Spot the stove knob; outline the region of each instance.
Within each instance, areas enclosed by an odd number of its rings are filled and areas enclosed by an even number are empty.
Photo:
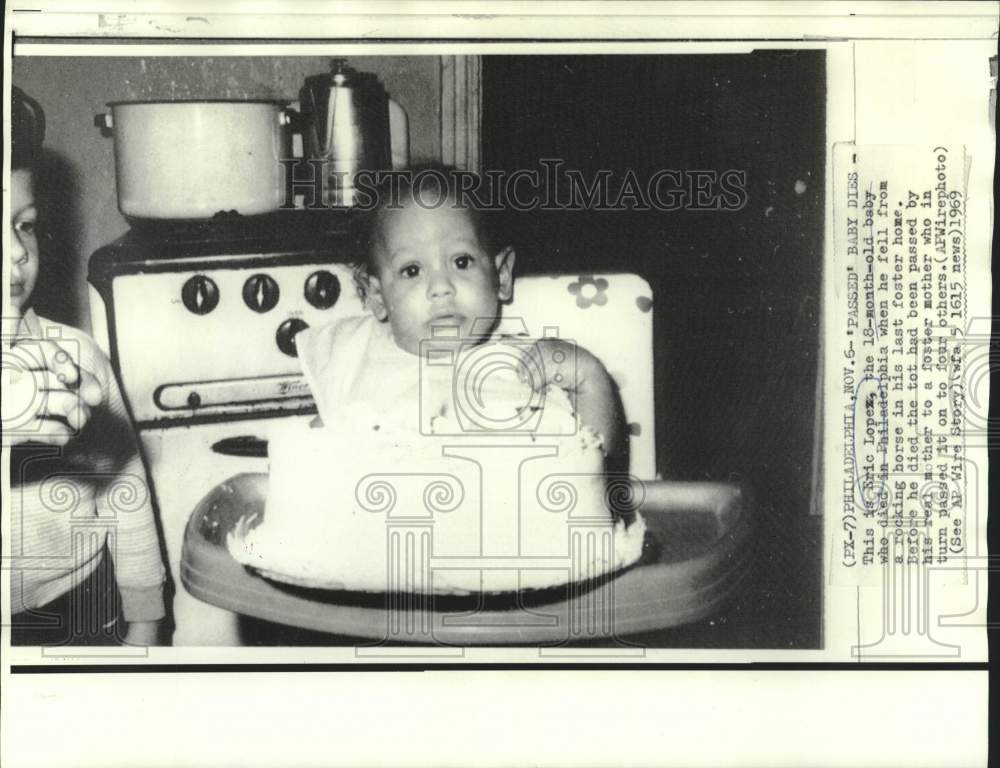
[[[278,285],[273,278],[265,274],[255,274],[247,279],[243,288],[243,299],[247,306],[255,312],[264,313],[274,308],[278,302],[280,293]]]
[[[304,293],[307,300],[311,305],[319,309],[327,309],[333,306],[338,300],[341,290],[340,282],[337,276],[326,270],[320,270],[310,275],[306,281]]]
[[[193,313],[200,315],[208,314],[217,306],[219,299],[219,291],[213,280],[203,275],[195,275],[187,280],[182,289],[182,300],[186,308]]]
[[[302,330],[308,327],[308,324],[297,318],[292,318],[282,323],[277,330],[276,335],[277,346],[285,354],[292,357],[297,357],[297,351],[295,341],[295,336]]]

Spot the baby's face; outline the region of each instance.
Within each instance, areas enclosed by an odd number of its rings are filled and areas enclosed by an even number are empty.
[[[11,243],[10,260],[11,266],[10,289],[12,307],[19,315],[23,314],[35,286],[39,267],[39,248],[36,230],[37,214],[33,191],[32,175],[30,171],[22,169],[11,171]]]
[[[370,301],[376,316],[389,321],[396,344],[408,352],[419,354],[421,341],[431,338],[434,326],[458,328],[461,340],[473,338],[473,325],[477,319],[487,318],[476,325],[477,332],[490,329],[499,312],[499,302],[511,298],[514,251],[509,247],[494,255],[487,253],[480,241],[473,221],[468,212],[446,204],[432,210],[412,203],[398,210],[384,211],[374,253],[377,274],[373,280]]]

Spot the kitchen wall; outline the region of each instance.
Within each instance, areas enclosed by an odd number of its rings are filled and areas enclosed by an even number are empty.
[[[128,223],[117,210],[113,142],[94,127],[94,116],[106,110],[106,102],[118,100],[237,98],[296,99],[305,77],[330,70],[330,57],[14,57],[11,80],[43,105],[47,117],[45,186],[48,192],[46,207],[51,230],[36,298],[38,310],[56,319],[90,330],[86,275],[87,260],[96,249],[128,231]],[[406,57],[351,57],[347,63],[356,69],[377,74],[391,96],[403,106],[409,117],[411,157],[415,162],[440,159],[440,56],[410,56]]]

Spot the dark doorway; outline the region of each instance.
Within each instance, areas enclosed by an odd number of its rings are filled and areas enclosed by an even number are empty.
[[[654,300],[657,466],[666,479],[744,480],[756,490],[761,516],[762,591],[770,591],[769,605],[754,609],[754,631],[747,630],[736,643],[813,646],[819,643],[820,585],[819,519],[811,515],[817,484],[817,388],[824,217],[826,87],[824,51],[769,51],[742,54],[684,55],[492,56],[483,58],[483,169],[512,172],[518,169],[545,171],[543,161],[555,161],[589,179],[610,170],[612,197],[630,171],[642,186],[659,170],[744,173],[744,200],[738,210],[699,209],[687,203],[678,210],[530,210],[508,214],[521,272],[637,272],[651,284]]]

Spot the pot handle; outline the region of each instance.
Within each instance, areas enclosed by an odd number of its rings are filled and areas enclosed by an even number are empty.
[[[287,107],[279,111],[278,116],[279,125],[283,126],[287,126],[292,133],[297,134],[302,133],[303,123],[303,117],[300,112],[290,107]]]
[[[102,136],[108,136],[112,135],[114,125],[113,124],[113,118],[111,113],[101,113],[94,116],[94,124],[101,132]]]

